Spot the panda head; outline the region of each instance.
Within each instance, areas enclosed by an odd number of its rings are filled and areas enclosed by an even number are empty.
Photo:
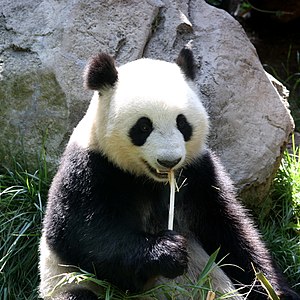
[[[185,47],[181,51],[175,63],[143,58],[126,64],[118,68],[115,67],[114,60],[106,54],[100,54],[92,58],[86,68],[84,76],[86,87],[96,91],[87,114],[92,124],[88,147],[103,154],[113,163],[121,169],[139,176],[146,176],[157,181],[168,181],[167,172],[171,170],[177,171],[200,156],[204,148],[208,131],[208,116],[199,98],[194,91],[192,81],[195,76],[193,54],[189,48]]]

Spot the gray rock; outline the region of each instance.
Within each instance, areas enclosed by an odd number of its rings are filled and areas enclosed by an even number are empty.
[[[198,66],[196,85],[211,116],[211,127],[210,146],[218,153],[244,199],[255,199],[259,201],[264,198],[281,156],[281,152],[293,128],[293,122],[286,105],[267,77],[259,61],[255,50],[239,24],[227,13],[210,6],[203,0],[181,1],[137,0],[129,1],[39,0],[18,0],[12,1],[0,0],[0,91],[1,107],[0,134],[2,142],[0,146],[0,155],[2,164],[9,164],[10,158],[21,153],[26,157],[30,166],[34,167],[36,154],[40,151],[44,137],[50,165],[54,166],[73,128],[82,117],[88,105],[91,93],[82,88],[82,72],[88,57],[102,50],[114,56],[118,64],[134,60],[143,56],[173,61],[183,45],[192,39],[195,56]],[[283,90],[282,84],[278,83],[278,87]]]

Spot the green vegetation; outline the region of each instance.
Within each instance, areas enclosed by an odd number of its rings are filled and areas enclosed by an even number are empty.
[[[47,170],[42,162],[40,169],[33,174],[28,173],[21,165],[16,163],[14,170],[7,170],[5,169],[0,171],[0,299],[7,300],[21,299],[30,300],[37,299],[37,288],[39,280],[38,273],[38,245],[41,229],[41,223],[45,199],[48,186],[47,181]]]
[[[286,151],[280,167],[274,180],[270,195],[272,202],[272,208],[270,212],[267,216],[261,216],[260,221],[260,227],[264,236],[273,255],[279,266],[284,272],[289,281],[295,285],[295,289],[300,293],[300,158],[300,149],[295,147],[295,143],[293,143],[292,153]]]
[[[210,257],[206,265],[196,281],[193,281],[187,277],[185,278],[186,284],[178,283],[175,281],[177,280],[171,281],[167,284],[160,285],[141,294],[131,294],[125,293],[105,281],[97,279],[93,274],[88,273],[83,270],[79,269],[75,272],[66,273],[59,276],[59,281],[54,289],[51,293],[55,292],[55,288],[60,288],[65,285],[72,283],[82,284],[88,282],[93,282],[95,286],[100,287],[99,295],[101,299],[112,300],[146,299],[158,299],[159,296],[164,295],[165,299],[177,299],[179,296],[187,299],[227,299],[240,293],[239,289],[226,294],[222,294],[216,291],[213,291],[210,280],[211,272],[218,266],[222,266],[221,264],[222,260],[216,263],[215,263],[219,250],[218,248]]]

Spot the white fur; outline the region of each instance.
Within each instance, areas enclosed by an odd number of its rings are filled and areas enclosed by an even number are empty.
[[[40,264],[39,262],[40,277],[39,296],[43,299],[51,299],[61,293],[68,290],[73,289],[79,288],[79,285],[75,283],[69,283],[66,285],[62,286],[58,283],[69,273],[74,272],[78,272],[79,270],[72,266],[66,266],[61,263],[59,259],[53,251],[49,247],[46,240],[44,233],[41,238],[40,245]],[[100,287],[94,284],[90,280],[90,282],[81,283],[80,287],[81,286],[85,287],[97,294],[101,293]]]
[[[40,287],[40,298],[47,299],[53,291],[54,287],[57,285],[61,278],[57,276],[71,271],[59,265],[60,263],[56,255],[49,248],[47,244],[45,236],[43,235],[40,242],[40,265],[39,265],[41,277]]]
[[[103,152],[110,160],[123,169],[138,175],[146,175],[153,177],[143,161],[144,160],[155,169],[160,168],[157,164],[157,159],[169,159],[182,158],[177,168],[189,163],[203,151],[208,133],[208,116],[199,98],[196,94],[191,83],[186,80],[184,75],[176,64],[162,61],[147,59],[141,59],[121,66],[118,70],[118,81],[113,89],[100,92],[104,96],[99,97],[98,91],[95,93],[87,113],[75,130],[70,141],[75,141],[83,147]],[[128,134],[130,129],[140,117],[148,117],[153,123],[154,129],[144,145],[140,147],[133,145]],[[189,122],[193,127],[193,136],[191,140],[186,142],[176,126],[176,117],[180,114],[184,114]]]

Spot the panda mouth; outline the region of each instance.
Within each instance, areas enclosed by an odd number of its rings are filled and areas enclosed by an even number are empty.
[[[147,167],[147,168],[154,177],[159,179],[162,180],[168,180],[168,175],[169,171],[167,170],[162,170],[156,169],[152,167],[145,161],[144,162]]]

